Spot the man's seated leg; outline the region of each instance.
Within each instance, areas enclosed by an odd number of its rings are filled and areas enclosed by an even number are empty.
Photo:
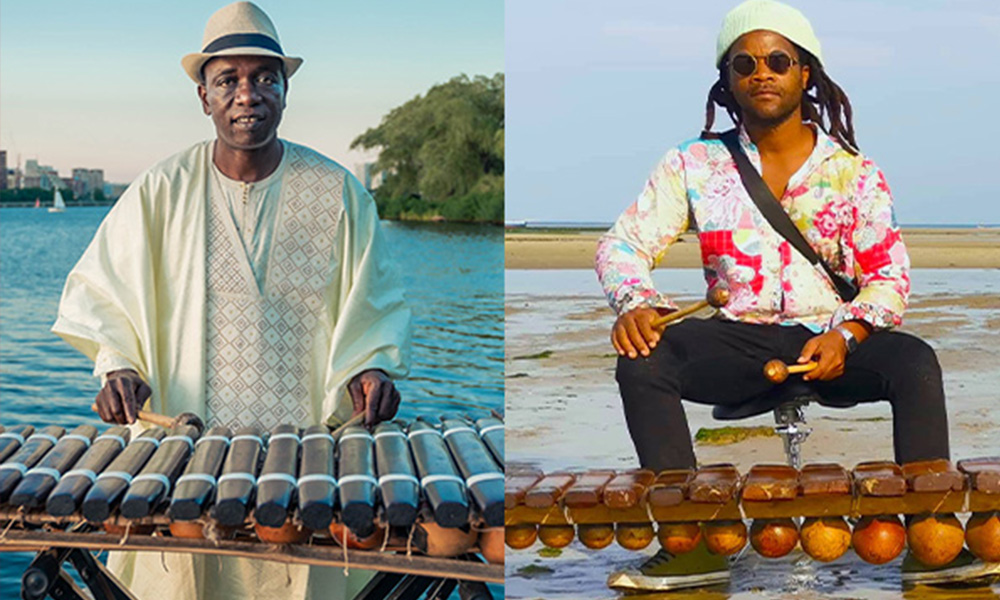
[[[926,342],[910,334],[892,331],[876,331],[846,359],[844,374],[834,380],[813,382],[817,392],[829,404],[849,406],[861,402],[886,400],[891,403],[893,418],[893,438],[895,461],[901,463],[949,457],[948,428],[941,369],[934,351]]]
[[[695,464],[690,432],[681,399],[712,405],[740,403],[769,389],[771,385],[762,375],[762,365],[780,349],[780,326],[755,325],[711,319],[689,319],[666,329],[659,343],[649,356],[636,358],[620,357],[616,375],[621,393],[628,427],[642,467],[657,471],[670,468],[693,468]]]
[[[658,345],[648,357],[619,358],[617,373],[627,423],[642,466],[657,471],[670,468],[692,468],[696,466],[689,427],[680,398],[710,405],[737,404],[764,392],[773,385],[762,376],[762,365],[780,350],[782,331],[780,326],[755,325],[717,320],[689,319],[666,329]],[[676,556],[662,549],[640,566],[616,572],[609,577],[608,585],[616,589],[647,590],[665,590],[711,585],[729,580],[729,563],[725,557],[709,553],[703,541],[695,551]]]

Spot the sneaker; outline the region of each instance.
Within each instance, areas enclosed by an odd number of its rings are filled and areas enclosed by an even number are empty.
[[[615,572],[609,576],[607,584],[610,588],[621,591],[663,591],[708,586],[728,582],[730,578],[729,562],[726,557],[710,553],[703,541],[697,548],[685,554],[673,555],[662,549],[637,568],[630,568]]]
[[[902,580],[904,584],[972,586],[970,585],[986,585],[1000,581],[1000,563],[987,563],[978,559],[965,548],[952,562],[940,567],[928,567],[918,560],[909,552],[905,555],[902,565]]]

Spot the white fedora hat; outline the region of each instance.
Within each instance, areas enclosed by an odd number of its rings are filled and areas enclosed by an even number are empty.
[[[272,22],[263,10],[251,2],[239,1],[228,5],[220,9],[211,16],[206,24],[201,52],[189,54],[182,58],[181,63],[187,74],[197,83],[202,83],[202,68],[210,59],[221,56],[248,55],[270,56],[283,60],[286,79],[291,77],[302,63],[304,59],[285,56],[281,46],[276,29]]]

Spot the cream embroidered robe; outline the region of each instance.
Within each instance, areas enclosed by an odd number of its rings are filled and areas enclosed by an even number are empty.
[[[211,422],[232,425],[255,424],[265,429],[281,422],[305,425],[346,419],[352,408],[345,387],[351,377],[366,369],[382,368],[392,377],[404,377],[408,363],[410,315],[383,241],[374,204],[359,182],[336,163],[308,149],[284,141],[280,205],[276,211],[265,278],[258,283],[230,216],[214,196],[210,140],[166,160],[139,177],[112,209],[66,282],[54,331],[93,360],[102,345],[128,359],[152,386],[151,409],[169,415],[190,410]],[[229,597],[336,597],[335,588],[344,589],[332,569],[288,568],[279,564],[165,554],[171,583],[161,579],[161,554],[138,554],[140,563],[109,561],[138,595],[160,598]]]

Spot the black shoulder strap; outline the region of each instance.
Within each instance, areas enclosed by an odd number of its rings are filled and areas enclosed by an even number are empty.
[[[717,137],[724,143],[734,159],[744,186],[760,211],[774,229],[781,235],[813,265],[821,265],[843,300],[849,302],[855,298],[858,292],[854,283],[846,280],[834,272],[825,261],[821,259],[792,221],[740,147],[737,130],[733,129]]]

